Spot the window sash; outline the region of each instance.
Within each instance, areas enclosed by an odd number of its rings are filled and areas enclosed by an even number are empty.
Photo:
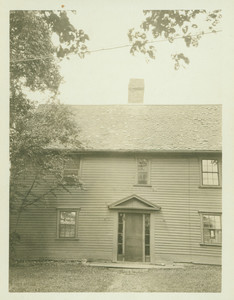
[[[201,170],[202,176],[201,181],[202,179],[202,185],[207,186],[219,186],[220,184],[220,175],[219,164],[219,160],[215,159],[211,160],[212,159],[202,159],[201,162]],[[211,163],[215,161],[217,162],[215,163]]]
[[[125,216],[124,213],[119,213],[118,216],[118,240],[117,244],[118,248],[118,255],[123,255],[124,253],[124,220]]]
[[[145,214],[145,219],[144,217],[145,225],[144,223],[145,230],[144,235],[145,233],[145,256],[150,256],[150,214]]]
[[[58,215],[57,213],[58,218],[57,227],[57,237],[63,239],[73,239],[77,237],[77,233],[78,215],[78,210],[74,209],[58,209]]]
[[[137,162],[137,184],[144,185],[145,185],[149,183],[149,161],[146,159],[138,159]]]
[[[220,214],[203,213],[202,215],[201,213],[202,227],[202,242],[203,244],[212,245],[212,244],[221,245],[222,241],[222,219]]]
[[[60,223],[59,230],[59,237],[62,238],[75,238],[75,225],[61,224]]]
[[[69,158],[65,163],[63,171],[63,177],[64,183],[68,184],[69,185],[73,185],[76,183],[76,179],[79,177],[80,173],[80,158]]]

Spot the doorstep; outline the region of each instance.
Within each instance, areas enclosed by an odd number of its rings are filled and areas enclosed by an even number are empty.
[[[183,265],[165,264],[152,264],[137,262],[118,262],[114,263],[108,262],[89,262],[82,264],[86,266],[97,267],[113,268],[126,269],[181,269],[185,267]]]

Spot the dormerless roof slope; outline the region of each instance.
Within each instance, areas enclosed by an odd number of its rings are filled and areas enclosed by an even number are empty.
[[[99,151],[221,151],[222,142],[221,131],[221,105],[78,105],[69,106],[80,129],[80,140],[85,146],[86,150]]]

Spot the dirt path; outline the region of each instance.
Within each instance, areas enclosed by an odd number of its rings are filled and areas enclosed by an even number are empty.
[[[112,284],[108,287],[107,292],[144,292],[149,291],[145,281],[145,277],[148,277],[146,273],[149,273],[149,270],[145,269],[141,270],[132,270],[128,269],[124,270],[118,270],[112,270],[112,273],[114,273],[113,280]]]

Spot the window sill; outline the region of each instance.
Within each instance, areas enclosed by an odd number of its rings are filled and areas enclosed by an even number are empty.
[[[144,184],[136,184],[132,186],[136,187],[152,187],[152,185]]]
[[[205,186],[201,185],[200,184],[199,188],[204,189],[222,189],[222,186],[215,186],[209,185],[211,186],[203,185]]]
[[[222,247],[222,245],[220,244],[210,244],[200,243],[200,246],[206,246],[210,247],[208,246],[215,247]]]
[[[61,241],[79,241],[79,238],[57,238],[54,240]]]

